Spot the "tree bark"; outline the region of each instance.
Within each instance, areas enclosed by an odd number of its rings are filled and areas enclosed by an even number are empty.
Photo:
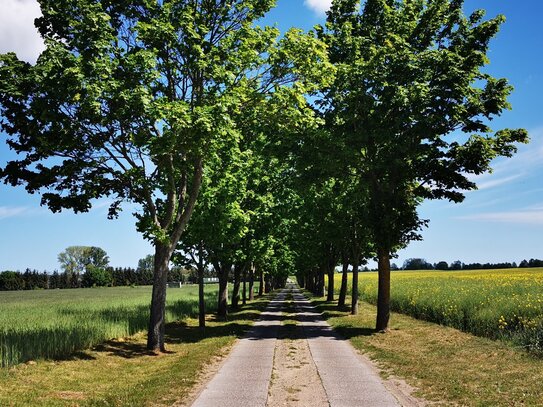
[[[328,282],[327,289],[327,301],[334,301],[334,287],[335,283],[334,281],[336,261],[337,259],[333,247],[331,247],[330,250],[327,267]]]
[[[204,331],[205,328],[205,306],[204,283],[204,273],[203,248],[203,244],[201,241],[199,245],[198,262],[198,277],[199,299],[199,328]]]
[[[348,277],[348,256],[344,254],[343,253],[342,264],[343,262],[342,273],[342,278],[339,296],[338,301],[338,308],[342,308],[345,307],[347,289]]]
[[[147,349],[151,350],[165,352],[165,313],[166,293],[168,270],[168,264],[171,256],[169,247],[157,241],[155,244],[154,269],[152,296],[150,310],[150,318],[148,332]]]
[[[247,278],[247,269],[248,268],[244,267],[242,275],[243,286],[242,291],[242,305],[246,305],[247,301],[247,286],[246,282]]]
[[[264,294],[264,273],[262,269],[260,270],[259,271],[259,290],[258,295],[261,296]]]
[[[218,269],[219,284],[218,303],[218,317],[224,320],[227,320],[228,314],[228,277],[231,266],[229,265],[221,265]]]
[[[165,220],[159,221],[156,208],[149,193],[145,198],[152,212],[155,224],[165,231],[172,228],[168,244],[164,244],[157,240],[154,242],[155,250],[153,285],[147,342],[147,349],[154,351],[165,351],[165,313],[166,291],[168,272],[168,265],[174,250],[185,229],[194,209],[201,185],[203,172],[203,161],[200,157],[194,160],[194,171],[190,191],[187,195],[182,194],[175,203],[175,194],[169,194],[167,207],[171,207]],[[174,209],[177,205],[180,208],[176,215]]]
[[[358,298],[359,294],[358,289],[358,274],[359,262],[358,255],[353,255],[353,267],[352,274],[353,272],[352,283],[352,294],[351,315],[358,315]]]
[[[264,279],[264,292],[266,293],[270,293],[272,289],[271,279],[269,275],[270,274],[267,274]]]
[[[317,270],[317,280],[316,295],[319,297],[323,297],[325,292],[324,275],[325,277],[327,267],[325,263],[322,265]]]
[[[256,266],[252,265],[250,270],[249,279],[249,301],[253,301],[254,299],[254,281],[255,271],[255,267]]]
[[[377,307],[376,330],[379,332],[385,332],[388,330],[388,326],[390,314],[390,255],[388,249],[378,249],[378,290]]]
[[[332,268],[328,270],[328,276],[327,295],[327,301],[334,301],[334,277],[335,273],[334,272],[334,268]]]
[[[233,309],[237,309],[239,307],[240,293],[239,295],[241,282],[242,266],[237,264],[235,265],[234,266],[234,279],[232,297],[232,301],[231,301]]]

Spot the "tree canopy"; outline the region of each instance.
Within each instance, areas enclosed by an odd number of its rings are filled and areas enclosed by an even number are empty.
[[[0,55],[0,112],[4,118],[1,129],[8,134],[8,144],[21,158],[9,162],[0,174],[11,185],[24,185],[30,193],[41,192],[43,204],[56,212],[67,207],[77,212],[88,211],[94,199],[107,195],[113,200],[109,214],[116,217],[126,201],[137,203],[137,229],[155,245],[155,275],[148,343],[150,349],[163,349],[165,291],[168,262],[192,214],[200,188],[206,160],[227,145],[234,145],[240,134],[236,117],[239,111],[251,108],[253,102],[272,97],[288,111],[304,106],[303,94],[312,90],[313,79],[319,76],[318,61],[325,59],[325,48],[314,38],[294,29],[279,40],[278,29],[254,25],[274,4],[274,0],[241,0],[229,1],[187,0],[113,2],[106,0],[40,0],[43,17],[35,22],[47,46],[34,65],[22,62],[13,54]]]

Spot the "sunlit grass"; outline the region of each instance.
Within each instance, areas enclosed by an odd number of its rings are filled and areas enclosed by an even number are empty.
[[[533,269],[482,270],[472,271],[401,271],[393,272],[391,278],[391,309],[418,318],[457,328],[483,337],[507,339],[535,353],[543,354],[543,269]],[[377,303],[377,273],[360,273],[359,287],[362,299],[372,304]],[[340,290],[341,276],[337,274],[335,284],[336,290]]]
[[[151,287],[117,287],[115,288],[101,288],[7,292],[0,292],[0,365],[5,367],[40,358],[64,358],[79,350],[87,349],[108,339],[126,337],[147,329],[151,291]],[[196,316],[198,311],[197,286],[185,286],[182,288],[168,289],[167,298],[166,318],[168,322],[177,321],[192,316]],[[210,313],[216,309],[217,285],[208,285],[206,289],[206,308]]]
[[[205,332],[199,329],[197,318],[184,318],[166,325],[166,353],[156,354],[146,351],[146,336],[144,331],[129,337],[106,341],[92,348],[72,354],[64,360],[39,359],[0,370],[0,406],[170,406],[176,402],[187,405],[190,400],[191,389],[203,380],[202,372],[227,355],[235,340],[246,333],[267,303],[268,298],[258,298],[235,312],[230,313],[228,322],[219,321],[208,313]]]
[[[376,307],[362,301],[358,315],[354,316],[337,309],[335,305],[322,300],[314,300],[330,324],[351,341],[355,347],[375,360],[386,376],[403,379],[416,388],[416,395],[428,400],[432,406],[543,406],[543,400],[543,360],[533,357],[525,352],[521,352],[505,343],[475,336],[456,329],[418,320],[408,316],[392,313],[389,333],[383,334],[375,332],[374,328],[376,313]]]

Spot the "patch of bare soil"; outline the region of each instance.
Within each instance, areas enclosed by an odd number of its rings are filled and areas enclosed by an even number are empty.
[[[276,343],[274,362],[268,397],[267,407],[282,407],[287,406],[292,407],[297,406],[328,407],[329,405],[322,383],[311,355],[307,341],[304,336],[302,326],[288,325],[280,327],[279,337]]]

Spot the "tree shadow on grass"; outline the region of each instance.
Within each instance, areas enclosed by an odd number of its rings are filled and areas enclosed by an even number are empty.
[[[12,331],[2,334],[1,338],[4,348],[4,360],[0,360],[0,366],[9,366],[37,359],[45,359],[61,361],[74,360],[89,360],[96,358],[84,349],[91,349],[96,352],[104,352],[126,358],[132,358],[153,355],[141,341],[109,339],[100,336],[99,331],[104,327],[90,323],[88,321],[102,321],[106,324],[119,324],[127,327],[126,331],[119,336],[131,336],[148,328],[149,308],[146,304],[135,307],[113,307],[99,310],[66,308],[59,311],[60,315],[73,316],[75,321],[85,321],[85,323],[75,323],[65,326],[47,327],[26,331]],[[229,322],[215,326],[211,324],[202,332],[196,327],[188,326],[181,320],[188,317],[197,319],[198,313],[197,299],[183,299],[167,304],[165,311],[178,317],[178,321],[166,325],[166,343],[196,342],[209,337],[232,336],[240,337],[251,328],[251,323],[246,321],[256,320],[267,302],[267,298],[259,298],[229,314]],[[216,310],[216,293],[206,293],[206,309],[210,314]],[[14,355],[8,359],[6,355],[7,352]]]

